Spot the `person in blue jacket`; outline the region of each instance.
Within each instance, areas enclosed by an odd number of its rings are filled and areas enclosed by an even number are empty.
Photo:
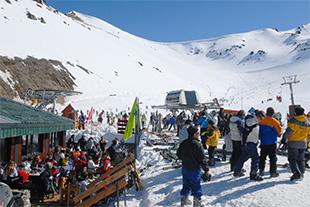
[[[278,177],[279,175],[277,172],[277,159],[276,155],[277,143],[278,136],[279,138],[281,134],[281,126],[278,120],[273,117],[275,113],[274,109],[272,107],[268,107],[266,111],[266,117],[259,121],[259,137],[261,145],[260,144],[261,152],[260,150],[259,172],[260,176],[264,176],[264,171],[266,158],[268,155],[270,162],[270,177]]]
[[[207,147],[205,143],[206,143],[207,136],[206,132],[208,127],[208,119],[206,111],[202,111],[201,115],[198,119],[198,125],[200,126],[201,130],[200,129],[201,133],[201,142],[204,149],[207,149]]]

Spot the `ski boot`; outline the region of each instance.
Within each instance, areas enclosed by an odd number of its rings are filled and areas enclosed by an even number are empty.
[[[295,173],[290,177],[290,181],[294,181],[301,180],[302,179],[302,175],[301,177],[300,173],[297,172]]]
[[[241,177],[245,175],[244,173],[240,172],[234,172],[233,176],[236,177]]]
[[[255,181],[263,181],[263,178],[260,176],[256,174],[250,174],[250,180]]]
[[[279,177],[279,173],[275,172],[271,172],[273,173],[270,173],[270,177],[272,178],[277,177]]]
[[[189,196],[181,196],[181,207],[185,207],[187,205],[192,205],[192,203],[190,199],[189,200]]]
[[[194,197],[193,206],[194,207],[204,207],[204,204],[203,206],[201,198]]]

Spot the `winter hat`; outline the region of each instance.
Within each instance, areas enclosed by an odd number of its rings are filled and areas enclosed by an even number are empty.
[[[304,108],[300,107],[296,107],[295,110],[296,115],[304,115]]]
[[[199,128],[195,126],[189,126],[187,130],[189,138],[193,137],[194,134],[199,131]]]
[[[217,121],[213,118],[209,118],[208,122],[210,125],[214,125],[216,122]]]
[[[253,115],[255,115],[256,110],[254,109],[256,108],[252,107],[248,110],[248,114]]]
[[[269,116],[273,116],[275,112],[273,108],[272,107],[268,107],[266,111],[266,115]]]

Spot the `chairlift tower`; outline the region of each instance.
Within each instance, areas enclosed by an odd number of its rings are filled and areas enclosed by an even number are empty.
[[[297,80],[296,81],[297,75],[290,75],[292,76],[287,76],[283,77],[284,83],[280,84],[283,85],[289,85],[290,90],[291,102],[293,106],[295,105],[294,100],[293,92],[293,88],[292,84],[296,84],[300,82],[301,81]]]

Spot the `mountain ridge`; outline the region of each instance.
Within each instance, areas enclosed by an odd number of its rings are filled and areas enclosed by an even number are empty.
[[[90,105],[115,108],[127,108],[136,95],[142,97],[144,107],[162,103],[166,93],[171,90],[182,89],[195,89],[201,94],[203,100],[223,97],[231,87],[236,88],[234,94],[242,94],[243,89],[248,87],[245,80],[253,80],[258,79],[247,72],[282,66],[292,68],[291,70],[282,69],[285,73],[280,71],[276,76],[284,76],[296,71],[302,73],[307,70],[309,59],[310,23],[287,31],[278,32],[272,29],[266,29],[215,38],[184,43],[165,43],[148,40],[133,35],[95,17],[74,12],[71,17],[51,7],[28,0],[17,0],[9,4],[4,1],[0,3],[0,25],[4,30],[1,41],[0,56],[11,58],[16,57],[25,59],[29,56],[39,59],[43,59],[59,61],[72,76],[73,88],[84,93],[80,96],[68,98],[67,102],[73,102],[80,107],[84,107],[84,100],[94,97]],[[5,87],[10,87],[13,91],[18,86],[18,82],[6,83],[5,79],[1,74],[15,74],[11,69],[1,66],[0,70],[0,86],[2,81],[1,96]],[[228,107],[243,107],[242,98],[238,96],[238,101]],[[273,82],[272,77],[266,77],[265,83]],[[265,97],[261,97],[252,100],[253,103],[258,102]],[[39,71],[45,72],[45,67],[40,67]],[[303,69],[294,69],[298,66],[302,65]],[[32,14],[35,18],[31,19],[28,13]],[[268,95],[268,87],[263,87]],[[194,49],[203,49],[201,53]],[[284,99],[285,103],[289,103],[289,99]],[[280,81],[276,81],[279,88]],[[110,97],[111,93],[117,96]],[[44,87],[44,84],[36,87]]]

